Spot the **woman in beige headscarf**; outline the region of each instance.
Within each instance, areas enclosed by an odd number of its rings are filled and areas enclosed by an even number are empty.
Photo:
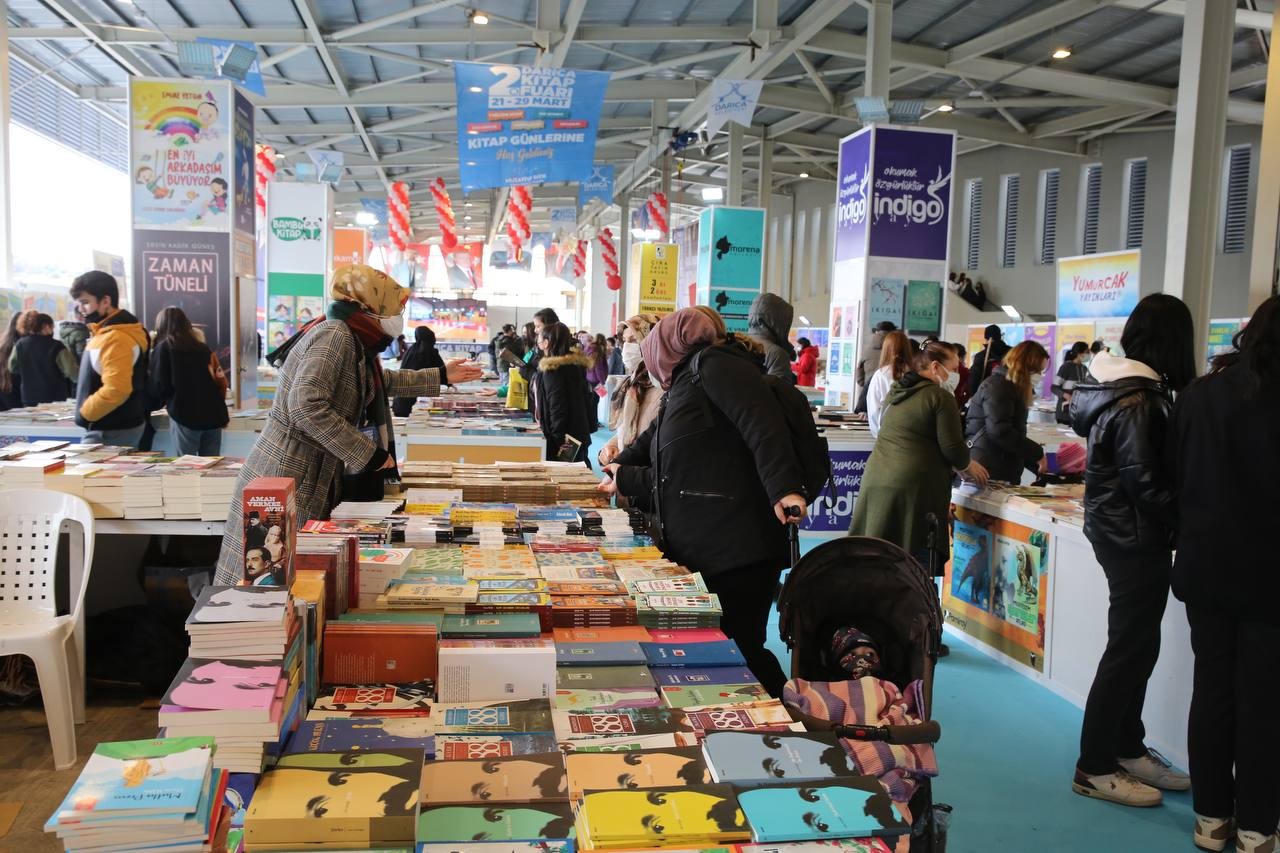
[[[627,320],[623,327],[621,348],[625,377],[613,394],[609,426],[615,433],[601,450],[597,458],[601,464],[607,464],[648,427],[658,414],[662,391],[651,379],[641,357],[640,344],[660,318],[653,313],[637,314]]]
[[[381,498],[382,471],[393,472],[397,461],[387,396],[434,396],[443,382],[453,384],[478,379],[482,368],[460,359],[446,362],[444,377],[438,369],[383,371],[378,355],[403,329],[403,311],[410,293],[383,272],[361,264],[338,269],[330,283],[331,302],[324,318],[316,318],[268,357],[279,369],[279,387],[263,431],[241,470],[229,512],[215,579],[218,584],[237,584],[244,580],[242,491],[246,483],[257,477],[286,477],[296,480],[297,523],[327,518],[332,507],[342,500]]]

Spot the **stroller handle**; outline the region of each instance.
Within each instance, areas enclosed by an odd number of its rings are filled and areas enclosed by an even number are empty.
[[[835,727],[835,732],[838,737],[856,740],[877,741],[901,745],[928,744],[936,743],[941,737],[941,727],[937,721],[930,720],[914,725],[892,726],[874,726],[840,725]]]

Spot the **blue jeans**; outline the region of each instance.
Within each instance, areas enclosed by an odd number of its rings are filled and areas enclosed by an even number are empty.
[[[144,431],[144,425],[140,424],[135,427],[123,429],[103,430],[87,430],[81,443],[95,443],[107,445],[128,446],[136,449]]]
[[[220,456],[222,428],[203,430],[188,428],[170,419],[170,432],[174,440],[175,452],[179,455]]]

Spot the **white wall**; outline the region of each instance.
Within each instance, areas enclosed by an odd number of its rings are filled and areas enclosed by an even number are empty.
[[[983,202],[979,268],[969,276],[985,283],[989,299],[998,304],[1013,304],[1024,313],[1052,314],[1056,313],[1055,266],[1037,264],[1039,241],[1037,218],[1041,169],[1061,168],[1057,248],[1059,257],[1081,254],[1081,174],[1086,165],[1101,162],[1103,170],[1098,252],[1124,249],[1121,229],[1125,160],[1148,157],[1146,217],[1142,250],[1142,293],[1159,292],[1163,280],[1173,138],[1172,132],[1116,134],[1101,140],[1092,156],[1081,158],[1000,147],[965,155],[958,159],[952,222],[952,269],[964,268],[967,237],[966,181],[975,177],[983,179]],[[1248,243],[1244,254],[1216,255],[1211,317],[1237,317],[1246,315],[1254,198],[1250,196]],[[1000,200],[1003,175],[1021,174],[1016,266],[1008,268],[999,267]],[[1256,184],[1260,139],[1259,127],[1227,127],[1226,145],[1253,144],[1251,186]],[[1217,211],[1222,203],[1220,197],[1203,200]]]

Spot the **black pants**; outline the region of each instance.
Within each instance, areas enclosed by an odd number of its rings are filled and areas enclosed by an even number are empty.
[[[719,597],[722,610],[721,629],[727,637],[736,641],[744,656],[748,666],[772,697],[780,698],[787,678],[776,657],[765,646],[770,609],[781,572],[775,560],[764,562],[721,573],[704,576],[708,589]]]
[[[1208,817],[1236,817],[1238,829],[1272,835],[1280,821],[1280,781],[1275,772],[1280,763],[1280,738],[1275,723],[1280,688],[1275,677],[1280,668],[1280,624],[1238,621],[1214,611],[1188,605],[1187,611],[1195,657],[1194,686],[1189,722],[1188,744],[1195,813]]]
[[[1100,661],[1086,704],[1081,736],[1081,753],[1077,768],[1089,775],[1107,774],[1117,769],[1119,760],[1142,757],[1146,751],[1142,714],[1148,681],[1159,657],[1161,622],[1169,595],[1171,552],[1139,553],[1108,552],[1095,548],[1095,552],[1106,576],[1110,592],[1107,644]]]

